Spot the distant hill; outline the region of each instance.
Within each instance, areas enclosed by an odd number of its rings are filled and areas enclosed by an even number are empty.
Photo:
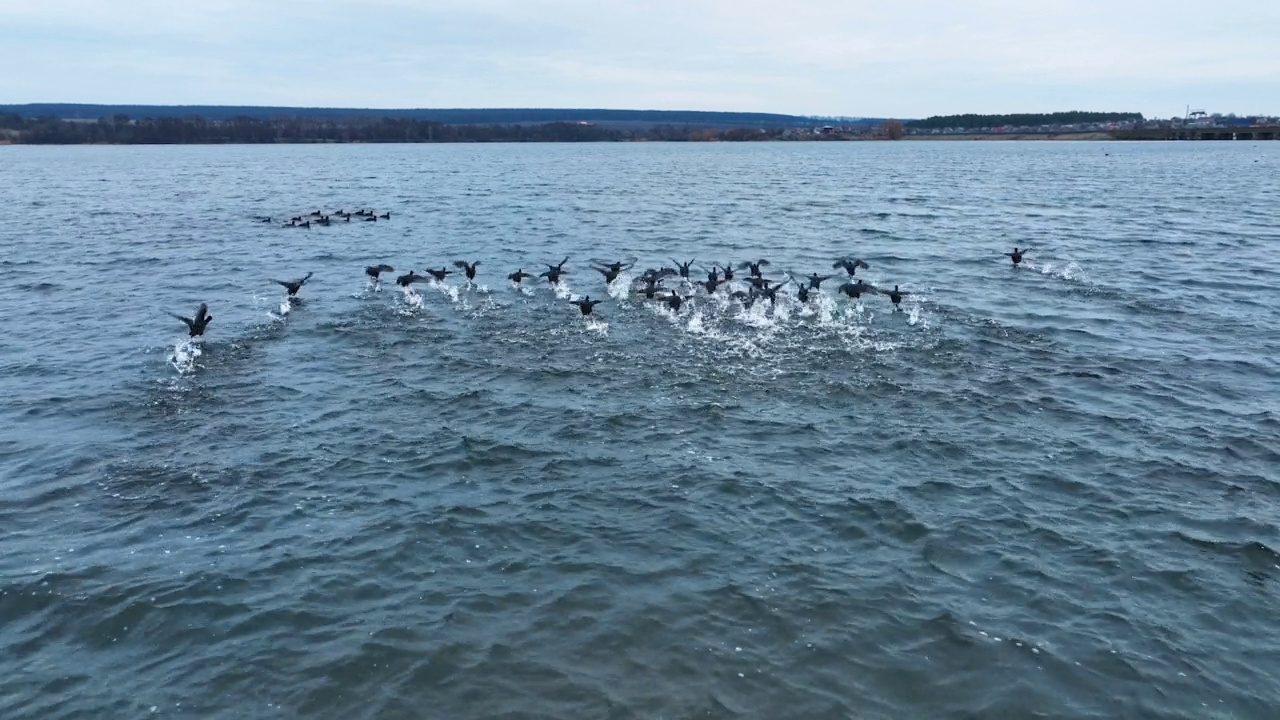
[[[224,121],[239,117],[266,120],[280,119],[327,120],[375,119],[390,118],[435,122],[447,125],[498,125],[590,122],[601,125],[692,125],[710,127],[809,127],[830,123],[832,119],[769,113],[644,110],[521,108],[493,109],[425,109],[323,108],[249,106],[143,105],[117,105],[39,103],[15,105],[0,105],[0,114],[11,113],[27,118],[52,117],[69,120],[91,120],[123,114],[132,119],[200,117],[210,121]],[[840,118],[841,123],[863,124],[880,121],[871,118]]]

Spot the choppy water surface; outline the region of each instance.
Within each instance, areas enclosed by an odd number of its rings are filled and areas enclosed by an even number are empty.
[[[0,714],[5,718],[405,718],[428,717],[665,718],[1271,718],[1280,706],[1280,344],[1275,307],[1280,297],[1280,144],[866,144],[0,148]],[[824,272],[846,252],[868,259],[867,280],[911,291],[897,314],[885,297],[837,298],[830,281],[817,302],[744,309],[701,293],[677,316],[605,286],[587,258],[638,256],[641,266],[770,258],[770,274]],[[479,258],[479,282],[370,289],[362,267],[379,262],[420,270]],[[501,278],[518,267],[536,272],[569,255],[568,292],[606,298],[591,322],[544,284],[522,293]],[[391,221],[289,231],[251,219],[343,207],[391,210]],[[202,301],[216,318],[200,344],[167,311],[190,315]],[[270,279],[294,277],[316,272],[292,308]],[[1000,254],[1015,245],[1034,248],[1017,271]]]

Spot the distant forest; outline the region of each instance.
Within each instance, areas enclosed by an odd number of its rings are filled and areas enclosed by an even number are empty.
[[[401,118],[334,120],[293,118],[266,120],[244,117],[213,121],[201,117],[132,119],[123,113],[91,121],[65,120],[54,117],[28,118],[10,113],[0,115],[0,139],[20,144],[213,144],[298,143],[541,142],[768,140],[780,138],[786,128],[741,127],[724,129],[666,124],[634,129],[602,126],[590,123],[552,122],[533,125],[447,125],[439,122]]]
[[[200,117],[207,121],[229,121],[241,118],[263,120],[298,119],[338,121],[404,119],[434,122],[449,125],[494,125],[543,124],[561,122],[592,122],[597,124],[696,125],[731,127],[807,127],[815,125],[815,118],[781,114],[692,111],[528,108],[524,109],[395,109],[228,106],[93,105],[89,104],[27,104],[23,105],[0,105],[0,114],[11,113],[27,118],[48,117],[76,120],[87,120],[124,115],[134,118],[181,118]]]
[[[1069,111],[1052,113],[985,115],[973,114],[938,116],[904,122],[905,126],[910,129],[942,129],[949,128],[966,129],[989,128],[1004,126],[1028,126],[1115,122],[1132,120],[1143,121],[1142,113]]]

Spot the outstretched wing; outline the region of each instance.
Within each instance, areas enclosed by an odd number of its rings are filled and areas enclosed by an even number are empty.
[[[465,270],[469,268],[470,266],[466,261],[458,260],[453,263],[454,267]]]
[[[192,319],[184,317],[175,313],[168,313],[169,315],[184,322],[189,328],[194,328],[194,322]]]

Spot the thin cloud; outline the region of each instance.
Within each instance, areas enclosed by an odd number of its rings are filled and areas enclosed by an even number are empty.
[[[964,3],[910,0],[887,4],[729,0],[626,2],[574,0],[373,0],[276,0],[195,0],[185,4],[148,0],[119,4],[71,0],[36,3],[0,0],[0,62],[14,71],[0,77],[0,102],[60,102],[311,105],[385,107],[598,107],[750,110],[831,115],[917,116],[951,112],[1043,111],[1061,109],[1135,110],[1167,117],[1190,102],[1212,110],[1280,113],[1280,42],[1280,2],[1244,0],[1205,12],[1203,4],[1179,0],[1126,2],[978,0]]]

